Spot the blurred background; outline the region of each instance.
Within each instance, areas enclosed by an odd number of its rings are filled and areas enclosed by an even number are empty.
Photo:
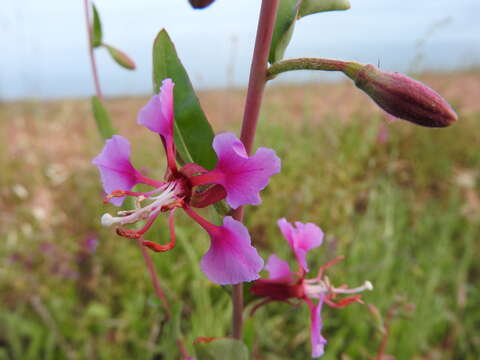
[[[355,304],[340,310],[324,308],[324,335],[329,341],[324,359],[477,359],[480,352],[479,264],[475,255],[480,252],[480,134],[477,127],[480,120],[480,29],[478,0],[444,0],[388,2],[379,0],[351,1],[351,10],[311,15],[299,21],[285,57],[329,57],[375,64],[386,70],[408,73],[441,93],[458,112],[459,121],[446,129],[424,129],[402,121],[392,122],[349,82],[330,74],[298,72],[280,76],[267,85],[256,146],[273,147],[282,159],[282,171],[262,194],[263,206],[247,208],[246,223],[263,258],[274,252],[293,261],[276,225],[277,218],[317,223],[327,233],[324,245],[308,257],[313,269],[341,254],[347,258],[328,271],[334,283],[356,286],[370,279],[376,289],[364,296],[366,305]],[[115,209],[103,204],[99,176],[90,162],[103,146],[92,116],[89,97],[94,94],[82,1],[3,0],[0,21],[0,223],[0,359],[181,359],[177,342],[181,338],[191,354],[194,339],[200,336],[224,336],[229,333],[231,305],[228,290],[209,283],[199,268],[199,260],[209,246],[206,234],[181,213],[178,217],[176,248],[165,254],[151,254],[176,320],[166,321],[164,308],[155,296],[138,246],[98,224],[102,214]],[[159,139],[135,124],[136,114],[152,93],[151,48],[158,30],[166,27],[198,93],[202,106],[215,131],[239,131],[260,2],[253,0],[232,1],[218,0],[206,10],[194,11],[186,1],[144,1],[97,0],[105,41],[128,53],[138,65],[134,72],[120,68],[103,48],[96,51],[102,89],[108,98],[105,104],[119,133],[132,141],[133,163],[153,177],[162,178],[165,167]],[[254,319],[247,322],[246,333],[255,359],[304,359],[310,357],[308,310],[283,304],[271,304],[259,310]],[[163,243],[167,237],[166,219],[160,219],[147,236]]]
[[[445,70],[469,68],[480,62],[480,48],[479,44],[480,24],[476,16],[480,11],[480,2],[472,0],[403,1],[392,9],[392,4],[379,0],[353,1],[350,11],[331,12],[307,17],[298,23],[285,57],[320,57],[346,59],[378,65],[387,71],[416,72],[428,69]],[[106,50],[98,51],[99,67],[105,95],[132,95],[151,93],[151,45],[160,28],[166,28],[171,36],[195,86],[204,89],[246,85],[256,29],[259,0],[218,1],[206,11],[196,11],[185,1],[142,0],[135,5],[125,0],[99,0],[96,4],[102,19],[105,42],[115,45],[132,56],[139,68],[134,72],[125,72],[112,62]],[[4,0],[0,20],[2,55],[0,61],[0,99],[32,98],[37,99],[88,96],[93,92],[87,50],[87,42],[82,1],[51,0],[47,2]],[[280,81],[316,81],[333,78],[319,72],[304,72],[281,77]]]

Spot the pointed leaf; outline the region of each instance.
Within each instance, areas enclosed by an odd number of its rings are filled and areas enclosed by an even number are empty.
[[[136,66],[133,60],[127,55],[123,52],[117,49],[110,45],[104,43],[103,46],[105,46],[107,49],[109,53],[114,60],[116,62],[121,66],[125,68],[131,70],[135,70]]]
[[[238,340],[230,338],[220,338],[218,339],[214,339],[210,341],[196,341],[194,344],[197,360],[249,360],[248,350],[245,344]]]
[[[269,62],[272,64],[282,59],[292,36],[298,12],[298,0],[280,0],[276,21],[273,34],[269,56]]]
[[[213,150],[212,145],[214,134],[212,129],[201,107],[185,69],[177,55],[175,47],[165,29],[160,31],[155,40],[153,50],[153,79],[155,92],[158,93],[162,82],[165,78],[171,78],[175,84],[174,88],[175,142],[178,151],[183,162],[194,162],[203,167],[209,170],[213,168],[216,162],[216,156]]]
[[[105,140],[110,138],[116,133],[111,123],[110,117],[107,111],[97,96],[93,96],[91,99],[92,109],[93,113],[97,126],[100,136]]]
[[[99,14],[95,5],[93,4],[92,3],[93,13],[93,23],[92,30],[93,32],[92,37],[93,35],[92,42],[92,46],[95,48],[101,46],[102,42],[102,28],[100,19]]]
[[[342,10],[346,10],[350,8],[350,4],[349,0],[302,0],[299,11],[299,18],[312,14],[321,12]]]

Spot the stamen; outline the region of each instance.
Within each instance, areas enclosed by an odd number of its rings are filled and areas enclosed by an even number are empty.
[[[136,230],[121,228],[117,228],[116,231],[118,235],[124,237],[132,239],[138,239],[145,233],[149,230],[158,216],[160,212],[160,211],[157,210],[151,215],[146,223],[140,230]]]
[[[352,296],[341,299],[338,303],[333,302],[329,297],[325,297],[324,300],[326,304],[334,308],[342,308],[347,306],[352,303],[356,302],[364,304],[363,303],[361,299],[361,295],[354,295]]]
[[[149,197],[154,194],[162,191],[166,189],[172,183],[162,183],[160,186],[151,191],[145,192],[136,192],[124,190],[115,190],[105,196],[103,200],[104,203],[108,203],[112,198],[116,197],[131,196],[141,198],[140,202],[141,201]]]
[[[165,252],[171,249],[175,246],[176,240],[175,230],[174,225],[174,213],[175,209],[174,209],[170,212],[169,219],[170,241],[168,244],[164,245],[159,244],[151,241],[143,240],[141,244],[156,252]]]
[[[114,217],[109,214],[103,214],[101,221],[103,226],[110,226],[116,223],[123,224],[130,224],[148,218],[151,214],[164,206],[174,203],[177,199],[175,191],[176,182],[171,182],[165,185],[167,186],[162,186],[150,193],[148,199],[153,201],[150,204],[144,207],[139,207],[134,210],[129,210],[125,212],[118,212],[119,217]],[[159,196],[151,196],[151,194],[162,190],[164,190]],[[142,194],[138,193],[141,201],[143,200],[146,193]],[[140,202],[137,202],[136,206],[141,206]]]

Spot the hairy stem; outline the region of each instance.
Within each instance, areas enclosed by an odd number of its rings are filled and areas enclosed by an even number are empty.
[[[362,65],[352,62],[345,62],[340,60],[336,60],[319,58],[298,58],[296,59],[291,59],[278,62],[269,67],[267,74],[267,80],[270,80],[274,78],[279,74],[284,72],[296,70],[310,70],[333,71],[339,71],[343,72],[350,77],[354,75]]]
[[[94,82],[96,96],[102,101],[103,100],[103,96],[100,85],[99,78],[97,70],[96,62],[93,45],[93,39],[91,19],[90,12],[91,6],[89,0],[84,0],[84,7],[86,24],[87,28],[88,40],[88,44],[89,56],[91,65],[91,69]]]
[[[251,67],[243,120],[240,139],[243,143],[248,154],[251,153],[253,143],[266,80],[267,66],[268,57],[279,0],[262,0],[255,44]],[[233,303],[233,338],[242,339],[243,327],[243,284],[233,285],[232,299]],[[243,208],[241,207],[235,211],[233,215],[235,219],[242,221],[243,217]]]

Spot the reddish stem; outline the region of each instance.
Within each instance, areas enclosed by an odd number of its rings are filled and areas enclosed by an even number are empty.
[[[388,310],[386,318],[384,322],[384,332],[375,360],[381,360],[384,358],[390,334],[390,324],[398,308],[398,305],[393,305]]]
[[[255,45],[250,72],[249,82],[240,139],[244,144],[247,154],[251,153],[257,125],[259,113],[266,81],[268,57],[279,0],[262,0]],[[242,284],[233,285],[232,295],[233,309],[233,338],[242,339],[243,327],[243,288]],[[243,206],[234,211],[233,217],[242,222],[243,216]]]
[[[87,28],[88,40],[88,45],[91,68],[92,73],[95,87],[96,96],[101,100],[103,100],[103,95],[101,91],[99,79],[97,70],[96,61],[94,53],[93,42],[92,25],[90,19],[91,19],[90,12],[91,5],[89,0],[84,0],[84,5],[86,24]]]
[[[170,305],[165,294],[160,286],[160,282],[158,277],[151,257],[146,248],[142,244],[142,240],[138,240],[138,244],[141,249],[144,260],[150,275],[151,279],[156,295],[162,303],[165,309],[167,318],[171,317]]]

